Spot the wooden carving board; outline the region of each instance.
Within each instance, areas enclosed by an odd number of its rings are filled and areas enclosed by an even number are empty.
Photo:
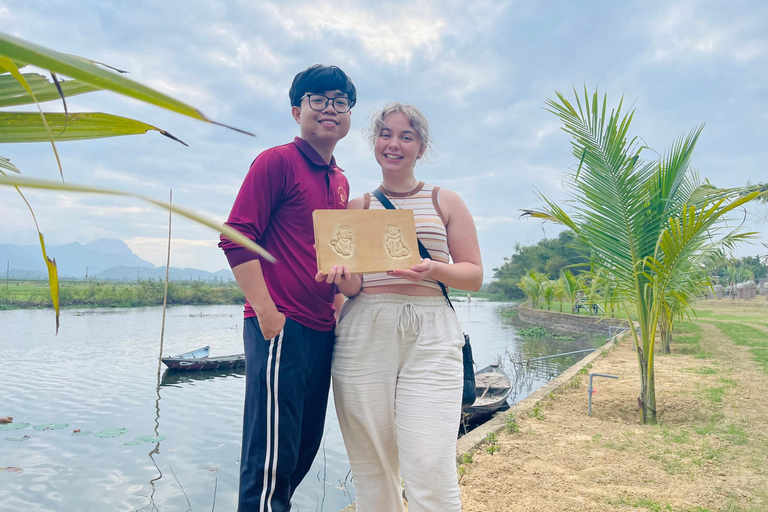
[[[333,265],[346,265],[351,273],[365,273],[384,272],[397,269],[407,269],[420,262],[413,211],[407,210],[314,210],[313,216],[318,270],[328,274]]]

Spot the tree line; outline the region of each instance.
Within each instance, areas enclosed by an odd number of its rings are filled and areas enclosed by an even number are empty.
[[[62,282],[59,291],[59,302],[62,307],[125,307],[158,306],[163,304],[164,281],[155,279],[142,279],[135,283],[93,282]],[[235,285],[213,285],[199,281],[188,283],[179,283],[171,281],[168,285],[168,305],[244,304],[245,299],[239,287]],[[36,286],[32,290],[1,286],[0,291],[0,309],[39,308],[54,307],[48,289]]]

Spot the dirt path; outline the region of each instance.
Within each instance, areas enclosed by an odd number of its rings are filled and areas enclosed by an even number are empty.
[[[768,511],[768,374],[756,363],[750,347],[736,346],[720,329],[719,314],[730,322],[737,306],[702,305],[708,316],[678,333],[670,356],[657,356],[656,378],[659,426],[639,426],[636,400],[640,390],[637,363],[630,340],[623,342],[604,358],[596,360],[592,372],[619,375],[619,380],[596,379],[592,418],[587,416],[587,376],[581,375],[579,385],[558,391],[527,417],[517,419],[520,432],[499,434],[498,452],[491,454],[482,449],[473,454],[471,463],[466,463],[461,483],[464,511],[634,511],[747,512]],[[750,309],[749,319],[761,323],[768,320],[764,304],[738,307]]]

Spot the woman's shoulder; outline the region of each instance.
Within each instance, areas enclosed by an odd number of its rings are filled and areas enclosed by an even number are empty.
[[[428,189],[432,190],[435,195],[439,198],[440,205],[442,206],[444,202],[448,202],[448,204],[459,202],[463,202],[459,194],[452,190],[436,185],[425,184],[423,189]]]
[[[445,225],[447,226],[452,216],[457,214],[461,216],[464,212],[468,213],[466,205],[459,194],[454,191],[437,186],[434,186],[432,195],[434,204]]]
[[[366,204],[371,199],[367,198],[368,194],[365,195],[351,199],[347,204],[346,209],[366,209]]]

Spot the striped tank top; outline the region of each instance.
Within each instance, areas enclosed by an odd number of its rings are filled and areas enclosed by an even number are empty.
[[[396,208],[413,210],[417,236],[431,255],[432,260],[449,264],[450,259],[445,224],[438,202],[439,187],[419,182],[416,188],[409,193],[396,193],[388,194],[380,185],[379,190],[387,196]],[[371,273],[364,276],[362,287],[367,288],[386,285],[397,284],[421,285],[430,288],[441,290],[437,282],[429,277],[420,282],[390,276],[385,273]],[[364,198],[364,209],[386,209],[372,193],[365,193]]]

